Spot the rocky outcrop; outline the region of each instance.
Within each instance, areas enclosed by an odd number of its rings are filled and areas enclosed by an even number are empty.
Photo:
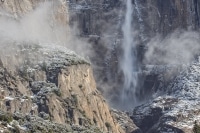
[[[199,72],[200,68],[199,65],[199,61],[196,61],[198,62],[192,64],[184,69],[179,75],[166,86],[162,86],[166,93],[160,94],[160,96],[147,103],[135,108],[131,118],[133,119],[135,123],[143,132],[148,133],[160,133],[164,132],[187,133],[192,133],[193,126],[195,122],[199,123],[199,112],[200,108],[199,103]]]
[[[135,125],[132,119],[131,120],[128,113],[127,113],[112,109],[111,111],[113,116],[115,116],[113,117],[117,119],[117,120],[116,122],[120,124],[123,129],[126,133],[142,133],[140,129]]]
[[[18,60],[19,57],[21,61],[16,64],[14,62],[9,65],[15,65],[15,70],[11,67],[5,68],[4,66],[5,60],[10,60],[5,57],[2,61],[3,66],[1,66],[1,110],[12,114],[19,113],[24,117],[31,117],[32,120],[38,119],[41,121],[46,120],[51,123],[52,122],[63,125],[70,125],[72,129],[76,126],[82,130],[93,128],[100,131],[105,132],[123,133],[124,131],[117,122],[117,120],[113,117],[105,100],[96,88],[95,79],[94,81],[92,70],[88,62],[83,59],[72,52],[64,49],[63,47],[59,47],[48,45],[31,45],[27,46],[24,43],[23,47],[26,48],[22,50],[20,46],[13,46],[17,52],[15,54],[14,60]],[[26,119],[26,121],[18,124],[20,127],[24,127],[25,131],[30,131],[41,125],[29,125],[32,121]],[[52,128],[50,127],[41,130],[48,131]],[[36,119],[37,116],[41,117]]]
[[[64,132],[62,133],[77,132],[85,132],[92,133],[94,132],[98,133],[102,133],[98,128],[94,127],[90,127],[90,129],[83,127],[82,127],[75,125],[72,126],[67,124],[60,124],[50,121],[43,119],[43,118],[31,115],[28,115],[24,116],[24,115],[19,113],[15,113],[12,115],[1,111],[0,114],[1,124],[0,122],[2,132],[21,133],[31,132],[44,133],[57,133]],[[19,125],[24,125],[22,126]]]

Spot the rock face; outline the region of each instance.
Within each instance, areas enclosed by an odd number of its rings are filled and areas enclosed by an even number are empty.
[[[191,29],[195,30],[199,29],[199,12],[200,14],[199,5],[199,1],[195,0],[184,0],[164,1],[159,0],[153,1],[146,1],[148,0],[140,1],[136,0],[134,1],[135,5],[138,5],[138,9],[141,13],[140,18],[141,16],[141,24],[144,25],[145,30],[143,30],[151,36],[152,34],[153,36],[158,33],[165,35],[172,32],[177,29]]]
[[[199,122],[199,75],[198,77],[200,68],[199,66],[199,62],[197,62],[187,67],[170,83],[163,89],[166,90],[165,94],[161,95],[153,100],[145,104],[135,108],[134,112],[133,113],[132,118],[136,124],[143,132],[148,133],[160,133],[165,132],[184,133],[193,133],[192,129],[195,121]]]
[[[68,130],[75,131],[88,131],[92,132],[95,130],[106,132],[123,133],[124,131],[116,121],[116,120],[112,115],[106,102],[97,89],[93,76],[92,70],[88,62],[72,52],[64,49],[63,47],[47,46],[34,45],[28,46],[24,45],[27,49],[20,50],[21,46],[16,46],[17,51],[15,55],[14,59],[20,58],[22,60],[15,69],[4,68],[4,61],[7,59],[3,59],[1,67],[1,110],[13,114],[20,114],[22,117],[13,120],[24,119],[17,127],[23,127],[22,130],[29,131],[36,130],[38,126],[42,126],[35,123],[35,125],[29,124],[35,120],[42,121],[46,120],[50,123],[61,124],[62,130],[55,130],[50,127],[43,129],[45,126],[40,128],[46,132],[51,130],[55,132],[60,132],[66,128],[65,125],[71,126]],[[41,117],[39,119],[35,116]]]
[[[23,63],[19,62],[15,69],[4,68],[4,63],[5,59],[3,59],[1,67],[1,110],[15,115],[17,113],[22,115],[22,117],[31,117],[30,119],[25,119],[29,122],[37,118],[32,118],[32,117],[39,116],[45,120],[61,124],[63,126],[67,124],[77,126],[78,129],[82,127],[80,130],[87,130],[93,127],[98,130],[118,133],[122,133],[124,132],[116,122],[115,118],[111,114],[108,105],[97,89],[93,76],[92,70],[88,62],[71,52],[57,47],[33,45],[26,49],[20,50],[20,47],[16,46],[19,51],[16,54],[15,61],[19,56]],[[26,121],[22,121],[19,126],[25,127],[28,131],[34,130],[32,126],[40,126],[38,125],[27,125]],[[54,130],[49,127],[49,130]]]
[[[112,103],[116,101],[122,83],[123,77],[119,69],[119,60],[121,56],[121,45],[123,36],[122,35],[121,28],[124,21],[125,7],[125,2],[121,0],[112,0],[108,1],[104,0],[96,1],[88,1],[84,2],[80,0],[71,0],[69,5],[70,23],[75,22],[78,26],[80,31],[80,35],[83,37],[89,38],[95,52],[95,56],[92,57],[92,63],[94,67],[95,78],[97,79],[97,85],[100,89],[101,84],[108,84],[108,86],[114,86],[111,91],[102,89],[106,96],[112,99],[111,97],[106,95],[108,93],[115,93],[113,98]],[[177,30],[199,30],[199,25],[200,3],[196,0],[175,0],[171,1],[153,0],[131,0],[134,8],[133,17],[133,23],[134,31],[137,31],[134,35],[134,40],[138,47],[138,57],[139,63],[143,65],[144,54],[146,49],[146,45],[149,40],[157,35],[160,35],[164,37]],[[154,84],[157,85],[157,82],[153,82],[156,80],[158,81],[157,75],[142,75],[141,86],[143,86],[144,90],[151,90],[155,88]],[[138,96],[139,95],[143,96],[144,92],[138,92]]]
[[[70,0],[69,5],[69,12],[70,16],[69,18],[70,24],[77,24],[80,31],[80,36],[86,38],[88,38],[90,43],[92,43],[92,49],[94,52],[94,56],[91,57],[92,63],[94,65],[95,73],[95,78],[99,80],[99,84],[101,82],[111,82],[109,83],[117,82],[117,73],[118,66],[117,62],[118,58],[118,49],[122,36],[121,32],[122,17],[123,19],[124,4],[122,0],[96,0],[92,1],[90,0],[86,0],[85,2],[81,0]]]
[[[113,115],[117,120],[117,124],[118,122],[126,133],[142,133],[142,131],[136,126],[135,125],[131,119],[130,119],[129,115],[128,115],[124,112],[119,111],[112,109],[111,111]]]
[[[12,0],[2,0],[0,3],[1,11],[0,15],[5,16],[5,15],[16,18],[16,19],[25,15],[36,8],[42,3],[47,2],[46,0]],[[53,6],[52,10],[56,17],[56,21],[57,20],[63,23],[68,23],[69,20],[68,9],[66,1],[62,0],[54,1],[49,0],[48,2]],[[6,11],[7,13],[3,12]]]

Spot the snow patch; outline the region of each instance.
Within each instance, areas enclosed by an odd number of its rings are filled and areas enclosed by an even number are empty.
[[[11,100],[11,101],[15,99],[13,98],[8,96],[3,99],[7,100]]]

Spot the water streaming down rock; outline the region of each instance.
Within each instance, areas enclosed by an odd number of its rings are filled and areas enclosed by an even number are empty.
[[[131,0],[127,0],[126,5],[126,10],[125,21],[122,28],[124,38],[123,41],[122,50],[123,48],[123,55],[121,61],[121,69],[123,73],[124,77],[124,81],[123,90],[121,96],[122,107],[123,109],[126,108],[133,107],[134,104],[135,106],[136,99],[135,95],[136,91],[138,76],[136,72],[137,71],[136,60],[136,47],[133,38],[132,19],[133,9],[132,2]]]

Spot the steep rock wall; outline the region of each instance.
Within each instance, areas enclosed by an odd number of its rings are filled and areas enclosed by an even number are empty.
[[[143,32],[145,31],[145,34],[150,37],[154,37],[157,34],[163,34],[164,36],[178,29],[183,29],[185,30],[190,29],[195,30],[199,30],[199,22],[200,4],[198,1],[194,0],[171,0],[167,1],[155,0],[157,1],[151,0],[150,1],[144,0],[140,1],[136,0],[134,2],[135,6],[138,6],[138,10],[141,14],[140,16],[142,21],[138,21],[139,25],[144,25],[145,30],[139,32]]]
[[[96,86],[91,67],[86,61],[68,50],[64,51],[59,48],[48,46],[44,47],[42,46],[36,50],[34,44],[30,48],[21,50],[16,47],[17,53],[16,51],[14,59],[20,58],[23,61],[16,64],[11,63],[10,65],[17,65],[15,69],[5,68],[4,66],[5,60],[12,61],[8,59],[3,59],[1,68],[2,72],[1,81],[1,110],[5,112],[9,112],[12,114],[18,113],[33,116],[38,116],[46,120],[64,125],[76,125],[80,127],[86,127],[89,129],[96,126],[101,131],[106,132],[123,133],[124,131],[120,126],[114,116],[110,111],[108,106],[105,100],[96,88]],[[25,123],[21,122],[19,126],[24,126]]]
[[[113,101],[116,101],[118,96],[118,88],[120,90],[123,79],[123,77],[119,69],[119,60],[121,56],[121,52],[122,36],[121,28],[124,20],[125,8],[125,2],[120,0],[116,0],[108,1],[104,0],[98,1],[88,1],[90,0],[83,1],[79,0],[77,1],[71,0],[69,5],[70,23],[76,22],[78,25],[80,31],[80,35],[84,37],[89,38],[95,52],[95,56],[92,57],[92,61],[94,68],[95,77],[97,80],[97,85],[100,90],[105,94],[114,94]],[[133,15],[134,39],[137,46],[138,56],[138,61],[142,66],[147,64],[143,64],[144,55],[148,41],[157,35],[164,37],[177,30],[192,30],[199,31],[199,23],[200,5],[199,1],[195,0],[169,0],[165,1],[161,0],[131,0],[134,8]],[[150,75],[142,74],[141,79],[143,79],[140,84],[143,89],[137,95],[145,95],[146,91],[153,93],[153,89],[157,89],[159,85],[157,77],[159,75],[153,74]],[[107,90],[101,89],[101,84],[108,84]],[[112,86],[109,91],[109,87]],[[106,97],[110,97],[110,95]]]

